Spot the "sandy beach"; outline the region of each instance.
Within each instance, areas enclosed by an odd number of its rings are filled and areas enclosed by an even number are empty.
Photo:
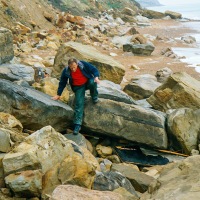
[[[155,75],[156,71],[165,67],[170,68],[174,72],[185,71],[193,77],[199,80],[200,78],[200,73],[196,72],[195,68],[191,67],[186,63],[180,61],[180,59],[174,58],[165,57],[165,56],[161,54],[162,49],[169,47],[169,48],[174,47],[186,48],[190,48],[196,46],[193,44],[186,44],[178,40],[174,41],[175,38],[179,38],[186,35],[190,35],[198,33],[198,31],[194,29],[184,26],[184,22],[180,22],[175,20],[152,19],[151,22],[151,26],[145,27],[136,27],[136,30],[141,34],[149,34],[153,36],[158,36],[162,38],[168,38],[165,40],[157,40],[153,41],[154,46],[155,44],[155,49],[151,56],[138,56],[132,55],[129,53],[121,51],[123,50],[119,50],[111,51],[118,55],[114,58],[126,67],[126,71],[125,78],[128,82],[134,77],[138,75],[145,74],[150,74]],[[141,70],[134,70],[130,65],[134,65],[138,66]],[[102,52],[109,55],[109,52],[100,48],[97,48]],[[172,38],[172,42],[168,41]]]

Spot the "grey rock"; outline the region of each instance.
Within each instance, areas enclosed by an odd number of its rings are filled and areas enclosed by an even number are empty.
[[[89,132],[94,132],[103,135],[113,136],[123,138],[128,140],[153,146],[161,148],[167,148],[167,137],[165,129],[165,114],[161,112],[137,106],[105,99],[100,99],[96,105],[92,105],[92,101],[87,101],[85,106],[83,124],[84,128]]]
[[[65,134],[64,136],[68,139],[73,141],[79,146],[87,148],[87,145],[85,137],[81,134],[79,133],[78,135],[74,135],[73,133],[69,134]]]
[[[131,184],[129,180],[120,173],[119,172],[115,172],[109,171],[111,172],[97,172],[94,182],[93,187],[94,190],[107,191],[112,191],[120,187],[122,187],[124,188],[132,194],[134,194],[137,198],[137,196],[136,192],[134,188]]]
[[[173,71],[167,67],[163,68],[157,71],[155,76],[156,76],[158,82],[162,83],[165,82],[170,75],[173,74]]]
[[[152,183],[149,187],[148,192],[147,192],[139,199],[142,200],[154,200],[152,199],[161,200],[178,200],[176,199],[187,200],[191,199],[194,200],[199,200],[200,194],[199,188],[200,170],[199,166],[200,164],[200,155],[195,155],[197,156],[191,156],[187,158],[180,162],[173,163],[166,165],[162,171],[157,181],[161,184],[156,184]]]
[[[156,183],[156,179],[145,174],[137,170],[132,168],[132,167],[121,164],[113,164],[111,170],[113,171],[117,171],[119,172],[129,180],[135,189],[135,190],[140,192],[142,193],[146,192],[150,184],[154,182],[155,183]]]
[[[121,90],[121,89],[120,85],[114,83],[110,81],[104,80],[98,85],[98,87],[99,97],[104,99],[108,99],[113,100],[118,102],[122,102],[130,104],[135,104],[135,102],[131,97]]]
[[[31,130],[37,130],[47,125],[51,125],[58,131],[64,131],[68,125],[72,123],[73,114],[73,110],[67,105],[63,103],[57,101],[51,100],[51,97],[43,93],[36,90],[19,86],[9,81],[0,79],[0,111],[9,113],[15,116],[19,120],[20,120],[24,127]]]
[[[155,79],[155,76],[149,75],[142,75],[136,78],[132,79],[131,83],[127,84],[124,89],[125,92],[135,99],[139,100],[140,99],[144,99],[149,97],[153,94],[154,90],[160,86],[161,84],[153,79]]]
[[[173,73],[162,85],[155,90],[153,95],[150,96],[147,100],[152,106],[155,109],[162,111],[166,111],[169,109],[175,109],[187,107],[187,108],[198,109],[200,108],[200,82],[184,72],[176,72],[178,73]]]
[[[166,12],[165,10],[165,15],[168,16],[169,16],[173,19],[181,19],[182,18],[182,14],[175,12],[167,10]]]
[[[147,56],[151,55],[151,54],[154,50],[155,48],[153,44],[134,44],[128,43],[130,44],[124,44],[123,47],[123,51],[132,52],[133,54],[140,55],[147,55]]]
[[[29,197],[27,198],[36,197],[40,197],[40,196],[42,189],[42,175],[43,175],[40,170],[31,170],[27,171],[24,171],[19,173],[19,172],[15,174],[11,174],[4,178],[6,183],[16,195],[23,197]]]
[[[33,68],[29,66],[17,64],[4,64],[0,66],[0,78],[5,79],[12,81],[15,81],[22,80],[26,81],[31,84],[32,83],[34,82],[34,77],[35,73]]]
[[[167,122],[167,127],[169,135],[172,139],[170,140],[171,144],[175,150],[179,150],[181,149],[184,153],[189,154],[190,154],[193,149],[198,149],[198,138],[200,135],[200,109],[195,110],[187,108],[183,108],[175,110],[168,115]]]
[[[0,64],[7,62],[13,59],[14,55],[13,44],[13,39],[12,32],[9,30],[5,28],[1,27],[0,30]]]

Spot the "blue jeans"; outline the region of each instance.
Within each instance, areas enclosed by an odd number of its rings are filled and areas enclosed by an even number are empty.
[[[75,105],[74,112],[75,110],[74,117],[74,124],[78,124],[81,125],[82,123],[83,114],[84,110],[85,96],[85,91],[89,89],[90,91],[90,95],[93,101],[97,99],[98,99],[97,83],[93,81],[95,80],[93,79],[88,79],[88,82],[87,80],[86,84],[79,86],[73,86],[72,89],[75,94]]]

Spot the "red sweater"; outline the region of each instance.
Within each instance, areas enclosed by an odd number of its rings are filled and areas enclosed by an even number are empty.
[[[88,78],[84,76],[79,67],[77,67],[77,70],[75,72],[71,71],[72,81],[72,85],[77,86],[79,86],[85,84],[87,82]]]

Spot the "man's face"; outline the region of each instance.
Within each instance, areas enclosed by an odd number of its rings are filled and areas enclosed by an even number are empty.
[[[70,64],[69,67],[71,71],[75,72],[77,70],[78,64],[74,62]]]

